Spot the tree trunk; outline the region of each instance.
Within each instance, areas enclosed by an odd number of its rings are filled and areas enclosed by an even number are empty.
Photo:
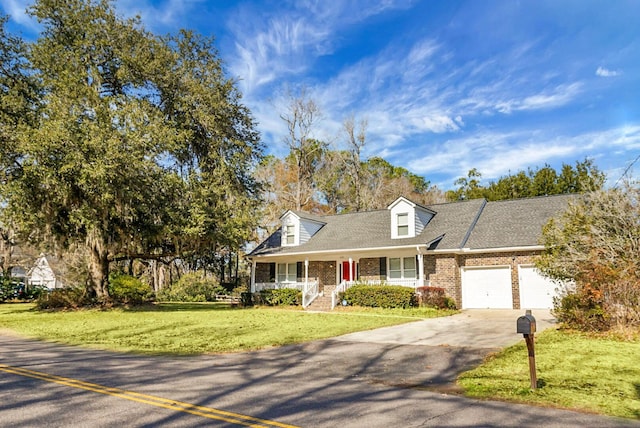
[[[101,300],[109,297],[107,285],[108,283],[109,265],[108,256],[108,252],[105,248],[104,241],[96,232],[90,233],[87,239],[87,244],[89,248],[89,266],[90,286],[97,298]]]

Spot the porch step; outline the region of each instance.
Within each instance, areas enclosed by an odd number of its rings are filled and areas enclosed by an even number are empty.
[[[331,292],[329,291],[328,293],[325,291],[324,295],[318,297],[304,310],[313,311],[331,311]]]

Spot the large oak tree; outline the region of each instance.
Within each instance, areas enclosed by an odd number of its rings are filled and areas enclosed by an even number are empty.
[[[40,242],[51,240],[63,247],[82,245],[88,250],[89,285],[98,297],[106,297],[110,262],[117,260],[207,253],[218,248],[240,248],[254,227],[260,191],[250,172],[261,156],[262,148],[250,113],[243,104],[233,81],[226,77],[213,41],[185,31],[162,38],[146,31],[138,19],[123,19],[116,14],[110,1],[38,0],[29,12],[42,24],[42,34],[29,48],[25,58],[41,92],[33,109],[34,122],[12,126],[13,139],[2,139],[3,169],[12,169],[2,184],[8,214],[29,237]]]

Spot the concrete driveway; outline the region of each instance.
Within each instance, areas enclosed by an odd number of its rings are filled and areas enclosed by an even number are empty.
[[[524,315],[525,310],[510,310],[483,309],[479,310],[465,310],[453,316],[429,319],[411,323],[344,335],[334,339],[342,341],[405,345],[448,346],[454,347],[476,348],[500,348],[511,345],[523,339],[522,335],[516,333],[516,321],[518,317]],[[536,318],[537,333],[555,325],[555,320],[549,310],[533,310],[532,315]]]

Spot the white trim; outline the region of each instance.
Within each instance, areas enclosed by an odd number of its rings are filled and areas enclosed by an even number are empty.
[[[411,256],[387,257],[387,281],[391,282],[395,280],[411,280],[416,281],[416,277],[419,271],[418,266],[416,259],[416,255]],[[391,262],[392,258],[393,260],[398,259],[400,262],[400,267],[399,271],[401,276],[398,278],[393,278],[390,276],[391,268]],[[414,275],[409,277],[405,276],[405,259],[414,259]]]
[[[411,208],[416,208],[417,204],[409,200],[404,197],[400,196],[386,208],[389,210],[391,210],[397,205],[401,202],[403,202],[409,205],[410,205]]]
[[[447,254],[463,254],[486,253],[498,253],[505,252],[528,251],[537,251],[546,249],[541,245],[537,245],[533,246],[507,247],[492,248],[472,249],[468,248],[456,249],[439,249],[427,251],[430,253]]]
[[[418,257],[417,255],[418,261],[418,281],[417,286],[421,288],[424,284],[424,265],[423,254],[421,253],[419,247],[418,250]]]
[[[538,251],[546,249],[542,245],[531,246],[511,247],[476,249],[471,249],[467,248],[461,249],[445,249],[427,250],[428,246],[425,244],[412,244],[410,245],[362,248],[312,251],[279,253],[254,256],[247,256],[248,259],[252,260],[256,258],[287,257],[292,256],[323,254],[336,254],[341,255],[345,253],[371,252],[376,251],[401,250],[405,249],[424,248],[426,255],[431,254],[462,254],[485,253],[496,253],[522,251]]]
[[[382,247],[356,248],[352,249],[346,248],[347,249],[324,250],[315,251],[295,252],[278,253],[272,254],[248,256],[249,259],[258,258],[284,257],[305,255],[322,254],[333,254],[342,255],[346,253],[372,252],[375,251],[384,251],[398,249],[414,249],[417,247],[422,247],[427,248],[426,244],[411,244],[409,245]]]

